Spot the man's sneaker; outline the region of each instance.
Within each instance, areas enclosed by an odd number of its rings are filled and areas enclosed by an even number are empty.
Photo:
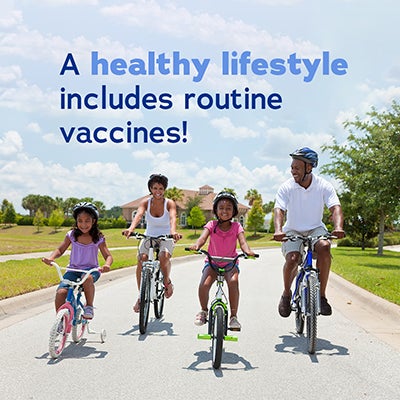
[[[321,310],[321,315],[328,316],[330,316],[332,313],[332,309],[327,300],[326,297],[323,297],[321,296],[320,306]]]
[[[84,314],[81,316],[85,319],[93,319],[94,314],[93,307],[91,306],[85,306],[84,309]]]
[[[292,310],[291,307],[291,297],[292,295],[290,291],[290,295],[284,296],[286,295],[282,295],[279,303],[278,310],[280,315],[285,318],[290,316]]]
[[[241,325],[238,320],[236,316],[232,316],[230,319],[229,324],[229,330],[234,331],[240,331],[241,329]]]
[[[203,310],[202,310],[196,315],[195,319],[194,324],[198,326],[200,326],[204,325],[207,321],[207,312]]]

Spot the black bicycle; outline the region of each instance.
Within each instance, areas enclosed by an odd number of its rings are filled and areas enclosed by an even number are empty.
[[[321,313],[320,298],[320,290],[319,269],[313,266],[313,261],[312,242],[322,239],[329,240],[337,237],[329,234],[314,236],[288,235],[285,240],[301,240],[305,247],[305,257],[299,267],[295,282],[295,288],[292,295],[291,303],[291,307],[295,314],[296,333],[303,334],[305,321],[306,323],[306,332],[308,351],[311,355],[315,353],[317,338],[317,316]]]
[[[146,238],[149,247],[148,260],[142,262],[140,293],[139,329],[141,334],[145,334],[147,328],[150,310],[150,303],[153,303],[155,318],[160,319],[163,315],[165,295],[164,278],[160,266],[159,257],[160,241],[173,239],[173,235],[161,235],[157,237],[151,237],[138,232],[134,232],[129,236],[140,240]]]

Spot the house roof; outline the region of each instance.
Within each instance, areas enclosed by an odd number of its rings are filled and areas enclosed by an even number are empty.
[[[183,195],[182,200],[176,201],[177,208],[183,210],[186,208],[185,206],[189,198],[193,198],[199,196],[202,200],[199,206],[202,210],[207,211],[213,211],[213,201],[216,195],[213,187],[205,185],[196,190],[181,189]],[[150,194],[139,198],[123,205],[122,204],[122,208],[137,209],[141,201],[146,198],[150,198]],[[239,203],[239,211],[244,212],[250,208],[243,204]]]

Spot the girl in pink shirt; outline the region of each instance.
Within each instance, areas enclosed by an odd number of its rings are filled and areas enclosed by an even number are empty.
[[[212,220],[206,224],[201,235],[194,245],[190,247],[193,250],[199,250],[206,242],[209,237],[208,251],[212,256],[233,257],[237,255],[236,247],[238,241],[242,251],[251,256],[254,256],[254,252],[250,248],[245,238],[243,227],[237,222],[232,222],[232,220],[238,213],[238,203],[234,195],[228,192],[221,192],[214,198],[213,211],[218,220]],[[209,291],[216,278],[216,274],[206,261],[202,274],[198,291],[201,310],[196,316],[195,323],[198,326],[205,325],[208,312]],[[238,262],[236,267],[224,275],[227,283],[229,292],[230,316],[229,329],[239,331],[241,326],[237,318],[237,313],[239,301],[239,285],[238,281],[239,273]]]

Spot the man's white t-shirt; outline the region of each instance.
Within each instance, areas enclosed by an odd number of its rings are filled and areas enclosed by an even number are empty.
[[[336,205],[340,205],[340,201],[332,184],[320,177],[312,174],[312,181],[310,186],[306,189],[296,183],[292,177],[282,184],[278,190],[275,203],[275,208],[279,208],[286,212],[286,221],[283,227],[283,232],[287,232],[292,230],[300,232],[305,232],[320,227],[326,228],[322,221],[324,206],[330,208]]]

